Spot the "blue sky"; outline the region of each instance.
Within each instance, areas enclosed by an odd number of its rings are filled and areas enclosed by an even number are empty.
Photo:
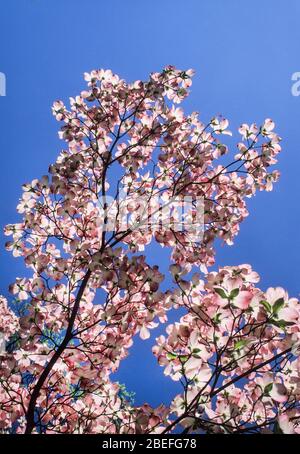
[[[76,94],[83,88],[82,72],[102,67],[109,68],[129,80],[146,78],[149,72],[159,70],[167,64],[172,64],[182,69],[192,68],[196,69],[191,95],[182,106],[188,111],[200,110],[202,120],[209,120],[213,115],[221,113],[230,120],[234,132],[242,122],[262,122],[264,118],[271,117],[276,123],[276,129],[283,139],[283,149],[277,167],[283,175],[272,193],[260,193],[249,202],[250,216],[242,225],[240,234],[233,247],[218,247],[217,263],[223,266],[249,262],[262,276],[261,287],[284,286],[293,297],[299,294],[300,243],[298,233],[300,217],[299,190],[300,146],[299,142],[300,98],[291,95],[292,74],[300,70],[300,2],[296,0],[254,0],[250,2],[238,0],[216,0],[212,2],[201,0],[125,0],[104,1],[98,0],[2,0],[0,16],[0,71],[6,75],[7,95],[0,98],[1,136],[0,141],[2,173],[1,177],[0,218],[1,227],[18,219],[15,210],[23,183],[45,174],[50,163],[54,161],[63,145],[57,136],[58,125],[52,116],[50,107],[55,99],[65,99]],[[137,391],[137,402],[146,400],[156,404],[172,395],[175,388],[156,365],[150,351],[153,339],[143,343],[138,342],[121,368],[118,377],[129,389]],[[25,272],[22,260],[13,259],[3,248],[5,238],[1,234],[1,293],[7,295],[7,285]],[[150,260],[153,264],[157,258],[157,250],[149,249]],[[166,254],[161,254],[161,267],[167,267]],[[235,131],[232,143],[239,137]]]

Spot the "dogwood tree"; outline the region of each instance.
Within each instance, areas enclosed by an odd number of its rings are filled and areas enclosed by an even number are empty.
[[[5,234],[13,237],[6,245],[15,257],[22,257],[30,272],[29,277],[18,277],[10,287],[13,301],[0,300],[0,328],[6,347],[1,353],[0,406],[0,426],[2,431],[13,433],[167,433],[173,432],[200,433],[299,432],[299,374],[300,304],[279,287],[264,292],[255,286],[259,278],[249,265],[222,268],[218,271],[208,271],[215,262],[214,242],[218,239],[231,245],[247,212],[246,200],[260,190],[270,191],[280,173],[269,170],[280,150],[280,139],[274,131],[274,122],[267,118],[261,126],[243,124],[239,130],[241,137],[233,153],[221,138],[230,134],[227,119],[216,117],[203,124],[196,112],[186,116],[178,104],[188,95],[193,70],[181,71],[169,65],[160,73],[151,74],[149,80],[128,84],[110,71],[96,70],[85,74],[87,88],[70,101],[69,110],[61,100],[54,103],[53,114],[62,125],[59,134],[66,144],[48,174],[25,185],[17,210],[22,216],[21,222],[6,226]],[[182,393],[154,408],[147,404],[136,406],[121,386],[110,378],[128,354],[137,334],[143,339],[148,338],[152,329],[168,321],[168,310],[185,309],[185,315],[166,328],[166,335],[157,338],[152,350],[165,374],[182,385]],[[151,266],[143,252],[152,241],[171,250],[169,279],[160,272],[159,265]],[[164,278],[171,283],[168,291],[161,291],[160,284]],[[189,209],[182,214],[177,207],[187,200]]]

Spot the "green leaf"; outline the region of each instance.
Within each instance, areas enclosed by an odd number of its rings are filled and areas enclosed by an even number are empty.
[[[181,362],[186,362],[189,358],[189,356],[187,355],[179,355],[179,358]]]
[[[201,354],[200,356],[201,350],[202,349],[196,348],[192,350],[192,355],[194,358],[201,359]]]
[[[212,319],[215,324],[219,324],[221,320],[221,313],[217,313],[217,315],[216,313]]]
[[[269,384],[265,386],[264,390],[264,394],[266,395],[270,395],[269,394],[271,391],[273,387],[273,383],[269,383]]]
[[[267,301],[263,300],[261,301],[260,302],[268,313],[270,313],[272,309],[270,304]]]
[[[239,293],[239,288],[236,288],[232,290],[229,297],[232,301]]]
[[[293,322],[289,322],[284,320],[275,320],[273,319],[269,322],[274,325],[282,329],[286,328],[288,326],[292,326],[296,323]]]
[[[247,340],[246,339],[242,339],[238,341],[234,344],[234,350],[239,350],[243,348],[247,343]]]
[[[172,360],[176,359],[177,357],[177,355],[172,353],[167,353],[167,359]]]
[[[214,289],[217,294],[222,298],[224,299],[228,299],[228,296],[225,291],[221,288],[219,288],[215,287]]]
[[[185,362],[189,359],[189,356],[187,355],[177,355],[173,353],[167,353],[167,355],[166,355],[168,359],[172,361],[173,360],[177,358],[181,359],[180,360],[180,361]]]
[[[279,298],[274,304],[272,310],[272,311],[274,315],[277,315],[279,311],[284,305],[284,298]]]

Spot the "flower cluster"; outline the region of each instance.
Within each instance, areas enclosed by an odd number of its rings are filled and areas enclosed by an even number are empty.
[[[191,282],[184,281],[179,275],[175,274],[178,289],[173,296],[174,305],[187,307],[187,313],[179,321],[167,327],[167,337],[160,336],[153,351],[160,365],[165,367],[164,373],[174,380],[181,380],[184,386],[184,393],[176,397],[172,404],[172,409],[183,426],[213,432],[230,433],[236,431],[256,431],[259,427],[267,434],[274,424],[289,420],[289,430],[300,433],[298,422],[300,415],[299,401],[300,395],[300,301],[290,297],[282,288],[270,288],[265,292],[254,286],[259,278],[249,265],[242,265],[237,267],[227,267],[208,274],[204,282],[195,277]]]
[[[215,117],[204,123],[196,112],[186,116],[179,105],[189,93],[193,70],[182,71],[168,65],[162,72],[152,73],[147,81],[126,82],[110,71],[96,70],[85,74],[87,88],[78,96],[71,98],[69,108],[60,100],[53,104],[53,115],[62,124],[59,135],[66,145],[47,174],[23,186],[23,193],[17,208],[21,216],[20,222],[6,226],[5,234],[12,237],[5,246],[16,257],[22,257],[29,270],[26,277],[18,277],[10,286],[18,318],[11,312],[3,298],[0,302],[0,331],[4,331],[8,344],[1,366],[0,399],[1,429],[21,433],[159,433],[172,430],[178,422],[189,430],[243,430],[253,423],[268,430],[273,422],[290,431],[297,430],[297,361],[293,358],[298,350],[298,301],[291,300],[281,288],[263,293],[254,286],[258,278],[248,265],[209,273],[203,282],[197,274],[188,282],[182,278],[195,267],[205,274],[215,259],[214,243],[218,238],[231,245],[247,212],[246,200],[258,190],[270,190],[280,174],[268,169],[276,162],[280,141],[271,119],[266,119],[261,126],[243,124],[239,131],[241,138],[234,153],[224,141],[232,134],[224,117]],[[186,314],[179,322],[168,326],[168,338],[160,337],[154,351],[167,375],[186,384],[184,394],[175,398],[170,408],[133,405],[110,376],[126,356],[137,334],[143,339],[149,338],[151,329],[167,321],[168,310],[186,307]],[[197,198],[203,200],[203,234],[195,238],[187,227],[178,231],[171,226],[179,220],[174,212],[170,222],[165,222],[165,212],[156,204],[158,195],[167,207],[173,199]],[[171,249],[171,271],[178,286],[177,290],[161,291],[160,285],[164,277],[156,265],[150,266],[141,252],[152,240]],[[140,210],[142,200],[158,214],[154,226],[148,209]],[[125,226],[116,220],[121,212],[134,221]],[[246,377],[247,382],[243,390],[237,387],[235,377]],[[245,405],[245,411],[236,417],[236,408]]]

